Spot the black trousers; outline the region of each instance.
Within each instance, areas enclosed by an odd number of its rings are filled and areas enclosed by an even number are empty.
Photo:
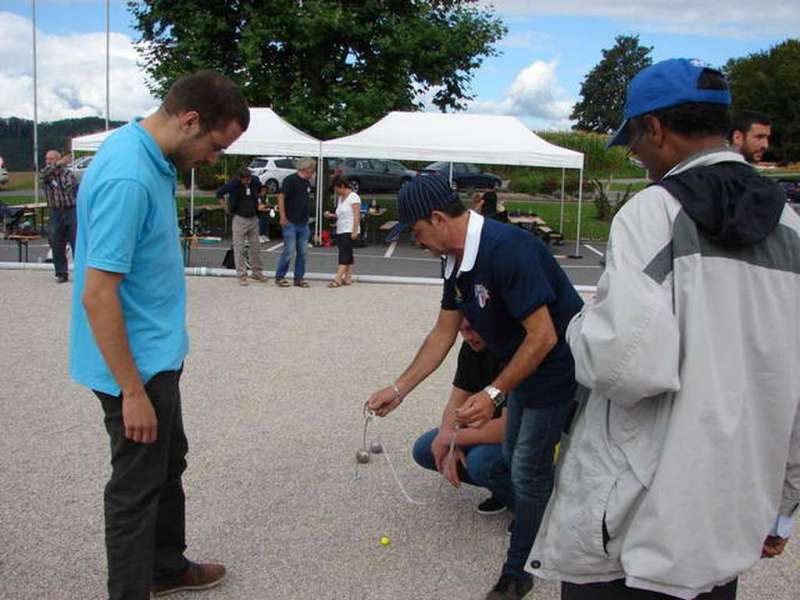
[[[151,583],[183,572],[189,566],[184,554],[185,548],[185,499],[181,478],[186,466],[187,442],[183,428],[179,384],[181,371],[167,371],[156,374],[145,386],[158,420],[157,440],[151,444],[136,443],[126,438],[122,414],[122,396],[115,397],[96,391],[105,413],[105,425],[110,438],[112,474],[104,493],[105,530],[108,570],[108,589],[111,600],[148,600]]]
[[[561,600],[616,600],[620,599],[637,600],[676,600],[673,596],[655,592],[631,588],[625,586],[624,578],[609,582],[585,584],[581,585],[563,582],[561,590]],[[734,580],[725,585],[716,587],[712,591],[697,596],[694,600],[736,600],[738,580]]]
[[[351,237],[351,233],[337,234],[338,258],[338,265],[350,265],[354,264],[353,241]]]

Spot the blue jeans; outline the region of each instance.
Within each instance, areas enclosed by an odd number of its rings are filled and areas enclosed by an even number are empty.
[[[501,444],[485,444],[464,448],[467,465],[466,470],[459,464],[459,476],[464,483],[486,488],[499,500],[504,501],[511,496],[511,483],[505,466],[502,448]],[[414,444],[412,454],[415,461],[424,468],[436,471],[435,460],[431,451],[431,445],[440,429],[436,428],[421,435]]]
[[[66,247],[69,242],[74,258],[77,227],[77,221],[75,208],[70,208],[58,209],[54,208],[50,210],[49,233],[49,239],[53,254],[53,261],[56,275],[68,275],[68,264],[66,256]]]
[[[527,408],[523,406],[525,397],[512,391],[508,401],[506,431],[503,451],[510,473],[513,495],[514,521],[506,561],[503,567],[503,574],[524,578],[531,577],[523,569],[532,547],[553,487],[555,468],[553,462],[555,446],[559,441],[572,408],[572,402],[564,402],[544,408]]]
[[[300,225],[289,222],[287,225],[282,227],[282,232],[284,245],[283,250],[279,259],[276,271],[276,279],[280,279],[285,278],[292,256],[296,254],[294,273],[294,278],[295,282],[302,280],[305,274],[305,268],[307,247],[310,236],[310,229],[308,224]]]

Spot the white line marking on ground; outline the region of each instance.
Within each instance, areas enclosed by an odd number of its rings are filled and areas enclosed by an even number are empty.
[[[592,246],[588,244],[583,244],[586,248],[599,256],[603,257],[605,254]]]
[[[284,246],[284,245],[283,241],[272,246],[265,251],[268,252],[274,252],[280,249]]]
[[[384,258],[391,258],[395,250],[397,245],[397,241],[392,241],[384,254]]]
[[[432,262],[441,263],[440,259],[436,258],[408,257],[404,256],[392,256],[388,260],[399,261]],[[355,258],[366,260],[384,260],[385,256],[378,254],[366,254],[354,253]],[[336,252],[329,252],[309,251],[306,256],[323,256],[336,258]],[[227,249],[223,248],[209,248],[199,247],[192,250],[192,252],[220,252]],[[279,244],[266,250],[262,250],[262,252],[270,252],[277,251],[283,244]]]

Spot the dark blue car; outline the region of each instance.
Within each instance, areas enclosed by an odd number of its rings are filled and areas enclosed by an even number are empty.
[[[474,164],[464,163],[453,163],[453,169],[452,178],[455,189],[475,188],[482,189],[494,189],[501,187],[501,180],[498,176],[491,173],[483,172]],[[436,173],[449,178],[450,170],[450,162],[436,162],[427,166],[424,170],[425,173]]]

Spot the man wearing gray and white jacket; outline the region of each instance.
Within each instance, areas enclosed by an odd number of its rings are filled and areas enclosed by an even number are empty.
[[[739,154],[724,148],[729,119],[730,94],[723,75],[695,60],[662,61],[640,72],[629,85],[622,126],[609,145],[624,144],[641,160],[655,183],[638,194],[619,211],[612,224],[606,269],[599,283],[596,299],[571,321],[566,335],[576,363],[576,380],[589,390],[564,441],[555,488],[527,564],[532,574],[562,581],[562,600],[678,598],[735,599],[738,577],[763,557],[780,555],[800,510],[800,309],[800,217],[787,207],[779,186],[758,175]]]

